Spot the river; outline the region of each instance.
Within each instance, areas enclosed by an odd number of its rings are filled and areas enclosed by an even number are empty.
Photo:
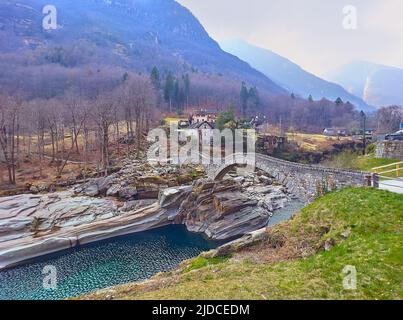
[[[182,261],[196,256],[204,251],[215,248],[223,243],[206,240],[203,236],[188,232],[183,225],[171,225],[166,227],[125,236],[119,237],[81,246],[32,260],[22,266],[0,271],[0,300],[55,300],[78,296],[99,289],[149,278],[157,273],[171,270],[178,266]],[[270,219],[269,226],[288,219],[304,205],[300,202],[292,201],[289,205],[279,211]],[[54,266],[56,271],[56,289],[52,290],[43,288],[43,280],[47,274],[42,274],[45,266]]]
[[[36,259],[30,263],[11,269],[0,271],[0,300],[19,299],[61,299],[81,295],[99,289],[125,283],[147,279],[159,272],[168,271],[179,265],[182,261],[196,256],[203,251],[217,247],[220,243],[209,241],[205,239],[200,235],[189,233],[183,225],[173,225],[162,228],[111,239],[78,247]],[[46,275],[42,274],[43,268],[50,265],[56,267],[57,275],[56,290],[43,289],[43,280]]]

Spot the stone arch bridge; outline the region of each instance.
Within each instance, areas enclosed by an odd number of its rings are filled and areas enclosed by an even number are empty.
[[[369,186],[378,187],[377,176],[371,173],[322,167],[320,166],[295,163],[256,153],[255,155],[250,155],[254,165],[250,165],[252,170],[259,169],[263,171],[287,187],[290,192],[301,200],[308,202],[313,201],[319,192],[325,188],[330,190],[354,186]],[[242,154],[234,154],[224,159],[223,163],[207,165],[205,167],[208,177],[214,180],[222,180],[224,176],[235,168],[241,166],[245,166],[245,162],[241,161],[248,155]]]

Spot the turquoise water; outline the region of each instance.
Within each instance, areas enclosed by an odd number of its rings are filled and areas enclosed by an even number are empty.
[[[81,295],[99,289],[125,283],[147,279],[159,272],[168,271],[179,265],[182,261],[196,256],[203,251],[217,247],[220,243],[209,241],[198,235],[187,232],[185,227],[180,225],[173,225],[167,227],[99,242],[64,251],[37,259],[31,263],[11,269],[0,271],[0,300],[21,299],[61,299]],[[48,265],[55,266],[57,271],[57,290],[44,290],[42,283],[45,276],[42,274],[43,268]]]
[[[277,210],[273,216],[269,221],[268,226],[272,226],[282,222],[290,219],[298,212],[303,208],[304,208],[306,204],[298,200],[293,199],[285,207],[278,210]]]
[[[6,270],[0,272],[0,300],[43,299],[62,299],[81,295],[99,289],[136,281],[147,279],[159,272],[172,270],[184,260],[197,256],[200,252],[215,248],[223,243],[208,241],[200,235],[189,233],[183,225],[172,225],[163,228],[107,240],[67,250],[54,254],[35,259],[22,266]],[[270,220],[268,225],[273,225],[291,218],[304,204],[297,201],[292,201],[285,208],[278,210]],[[46,275],[42,274],[43,268],[50,265],[56,267],[57,275],[57,290],[47,290],[43,288],[43,280]]]

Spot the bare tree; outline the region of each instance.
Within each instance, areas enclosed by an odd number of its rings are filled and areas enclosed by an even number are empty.
[[[61,118],[61,107],[59,101],[55,100],[56,99],[51,99],[44,102],[44,106],[45,116],[50,137],[51,141],[52,151],[52,163],[56,161],[56,156],[58,152],[59,127],[60,127],[62,121]]]
[[[15,185],[16,183],[16,133],[19,126],[19,114],[22,102],[19,97],[12,98],[8,96],[0,96],[0,146],[3,153],[8,172],[9,183]]]
[[[71,126],[72,138],[71,140],[76,149],[76,154],[80,154],[78,142],[78,134],[79,136],[78,128],[80,120],[83,110],[83,98],[79,95],[72,91],[70,91],[65,94],[64,102],[66,107],[66,113],[67,123]]]
[[[88,116],[89,109],[88,108],[88,102],[85,102],[81,101],[81,107],[80,111],[81,117],[80,115],[80,120],[77,124],[76,130],[76,134],[74,136],[71,147],[66,156],[61,166],[58,171],[59,178],[62,174],[65,167],[69,161],[74,148],[78,146],[78,142],[77,141],[80,134],[84,129]],[[63,136],[63,142],[64,140],[64,134]]]
[[[125,114],[129,114],[135,124],[136,153],[138,157],[140,156],[141,146],[144,136],[144,131],[149,130],[152,112],[157,103],[157,96],[154,88],[149,80],[139,76],[132,76],[123,84],[123,88],[118,91],[124,98],[122,99],[123,109],[125,110]],[[131,136],[133,136],[133,132],[131,132]]]
[[[110,163],[109,142],[109,134],[110,128],[113,123],[115,119],[116,105],[113,96],[109,95],[99,95],[96,99],[92,104],[92,112],[91,112],[93,119],[97,126],[98,132],[98,137],[100,149],[100,160],[101,168],[107,176],[108,167]]]
[[[384,107],[378,110],[377,114],[378,130],[379,132],[386,133],[390,133],[399,130],[400,125],[403,121],[403,108],[401,107],[395,106],[392,106],[388,107]]]

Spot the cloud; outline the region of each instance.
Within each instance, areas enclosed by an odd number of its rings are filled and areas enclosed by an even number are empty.
[[[403,0],[333,0],[329,1],[317,0],[236,0],[179,0],[179,2],[191,10],[202,23],[213,38],[219,40],[235,38],[240,38],[259,46],[265,47],[285,56],[308,70],[320,75],[329,69],[353,60],[367,60],[403,68],[403,21],[400,17],[403,13]],[[348,5],[353,5],[357,7],[358,21],[358,28],[354,30],[345,30],[342,23],[344,18],[343,8]]]

